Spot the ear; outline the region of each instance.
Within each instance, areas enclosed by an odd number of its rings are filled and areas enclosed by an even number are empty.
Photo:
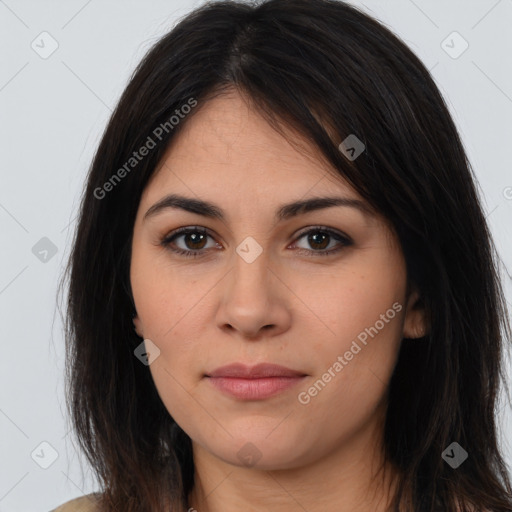
[[[135,329],[136,332],[139,337],[144,338],[142,331],[142,325],[140,319],[139,319],[137,314],[132,318]]]
[[[424,306],[423,307],[423,302],[417,290],[413,290],[409,295],[407,302],[403,328],[403,337],[411,339],[420,338],[426,335],[427,331]]]

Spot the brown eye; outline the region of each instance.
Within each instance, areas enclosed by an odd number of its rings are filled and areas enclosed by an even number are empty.
[[[197,227],[185,227],[174,231],[165,237],[160,243],[163,246],[174,253],[189,257],[198,257],[206,254],[206,249],[213,248],[206,245],[208,238],[213,238],[205,228]],[[307,239],[307,243],[311,249],[307,248],[299,248],[299,253],[303,253],[309,255],[330,255],[338,252],[345,247],[352,245],[353,241],[348,237],[331,229],[322,227],[317,227],[302,233],[296,240]],[[177,244],[175,240],[182,240],[182,248]],[[220,247],[217,243],[213,247]]]
[[[321,227],[312,229],[302,234],[297,240],[307,237],[307,243],[313,249],[301,248],[299,252],[303,252],[316,255],[330,255],[338,252],[343,248],[353,244],[352,240],[346,236],[327,228],[319,228]],[[338,242],[338,247],[333,249],[325,250],[333,242]],[[336,247],[336,243],[334,243],[334,247]]]
[[[161,245],[178,254],[189,256],[199,256],[204,253],[203,249],[205,249],[208,237],[211,237],[206,229],[198,227],[181,228],[169,234],[161,241]],[[185,247],[173,247],[178,239],[181,239]]]

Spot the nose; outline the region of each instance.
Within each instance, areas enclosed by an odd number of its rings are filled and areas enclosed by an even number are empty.
[[[290,326],[292,313],[290,307],[292,293],[285,283],[277,268],[273,268],[264,250],[254,261],[250,262],[236,253],[234,259],[233,267],[224,278],[224,285],[220,287],[221,298],[217,316],[217,324],[221,330],[236,332],[245,339],[258,340],[264,337],[275,336],[287,330]]]

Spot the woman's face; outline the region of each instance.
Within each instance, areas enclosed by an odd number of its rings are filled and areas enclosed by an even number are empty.
[[[402,337],[420,337],[423,327],[422,311],[413,306],[417,295],[406,296],[406,266],[396,238],[381,217],[370,214],[358,193],[330,173],[327,165],[304,139],[298,139],[316,158],[298,151],[243,102],[242,98],[235,94],[208,101],[185,123],[142,195],[134,227],[130,276],[137,313],[135,324],[151,355],[149,369],[162,400],[170,414],[193,441],[195,448],[231,464],[255,466],[264,469],[293,468],[348,448],[365,432],[379,432],[385,408],[386,388],[393,371]],[[250,367],[268,362],[296,371],[296,376],[236,378],[224,370],[212,376],[215,370],[236,362]],[[170,194],[214,204],[217,216],[191,212],[176,206],[161,207],[145,218],[146,211]],[[347,203],[315,209],[283,208],[287,204],[321,197],[344,198]],[[165,246],[161,242],[184,226],[192,232],[178,235]],[[176,253],[179,249],[196,253],[195,257]]]

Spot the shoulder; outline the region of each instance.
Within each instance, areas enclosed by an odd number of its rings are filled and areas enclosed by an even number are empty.
[[[71,500],[59,506],[55,509],[49,512],[98,512],[97,504],[99,500],[100,494],[98,493],[92,493]]]

